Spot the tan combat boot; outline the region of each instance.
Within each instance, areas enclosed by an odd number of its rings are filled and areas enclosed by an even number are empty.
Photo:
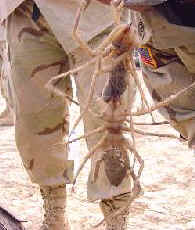
[[[69,224],[66,215],[66,189],[65,185],[61,186],[55,187],[46,186],[42,186],[40,189],[41,193],[44,203],[43,207],[45,212],[44,217],[43,225],[42,225],[40,230],[70,230]]]
[[[125,207],[127,204],[129,197],[130,193],[128,193],[126,194],[120,195],[115,197],[111,200],[112,199],[105,199],[100,202],[100,207],[106,220],[106,230],[127,230],[127,224],[129,212],[129,207],[126,207],[124,211],[118,215],[117,215],[112,218],[107,218],[121,208]]]

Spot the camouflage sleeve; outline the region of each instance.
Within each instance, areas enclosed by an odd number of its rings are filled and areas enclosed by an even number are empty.
[[[178,55],[185,66],[190,73],[195,73],[195,43],[194,43],[187,45],[187,44],[183,46],[175,48],[175,50],[177,54]]]
[[[159,5],[168,0],[96,0],[100,2],[108,5],[109,4],[112,2],[116,5],[120,4],[122,2],[124,3],[124,7],[137,11],[142,11],[147,10],[151,8],[153,6]]]
[[[141,7],[146,6],[144,7],[149,6],[154,6],[162,4],[162,3],[168,1],[166,0],[123,0],[125,7],[129,7],[130,8],[134,6]]]
[[[112,0],[96,0],[104,4],[109,5],[110,4]]]
[[[141,6],[153,6],[161,4],[164,2],[168,1],[166,0],[96,0],[105,4],[110,4],[111,2],[118,3],[122,2],[123,1],[125,6],[127,7],[136,6],[134,5]]]

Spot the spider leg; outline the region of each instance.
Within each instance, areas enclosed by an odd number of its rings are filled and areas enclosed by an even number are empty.
[[[131,77],[133,77],[134,80],[140,93],[143,104],[145,104],[147,108],[148,109],[149,109],[149,105],[144,92],[141,85],[140,81],[137,75],[137,72],[134,66],[130,57],[128,57],[129,61],[128,72],[129,72]],[[154,118],[152,114],[152,111],[151,113],[152,121],[155,122]]]
[[[81,70],[98,61],[96,60],[99,58],[93,58],[92,60],[82,65],[77,67],[77,68],[70,70],[64,73],[58,75],[50,79],[46,85],[46,88],[49,90],[54,92],[54,94],[56,89],[55,84],[56,80],[67,77],[70,75],[73,75],[74,77],[78,76],[73,74],[80,72],[79,71]],[[57,95],[59,92],[56,91]],[[61,93],[60,94],[61,96]]]
[[[162,125],[169,124],[169,122],[167,121],[163,121],[161,122],[157,122],[153,123],[152,121],[152,123],[138,122],[134,122],[134,125],[144,125],[142,126],[149,125],[153,125],[151,126],[158,125]]]
[[[148,132],[138,129],[134,129],[134,132],[142,135],[156,136],[160,137],[164,137],[177,139],[181,140],[180,138],[175,135],[171,134],[162,134],[158,133]],[[132,129],[127,127],[123,127],[122,130],[128,132],[132,132]]]
[[[83,48],[91,57],[103,54],[105,50],[104,49],[114,40],[129,26],[124,24],[119,24],[120,20],[120,13],[123,6],[123,2],[122,1],[116,9],[116,7],[112,7],[115,8],[118,16],[115,17],[119,18],[115,20],[118,21],[116,28],[113,29],[113,30],[101,44],[95,50],[91,49],[87,43],[88,42],[83,41],[80,36],[78,30],[80,19],[85,10],[88,5],[90,0],[83,0],[81,4],[81,5],[77,11],[74,26],[72,32],[73,39],[79,44],[81,48]]]
[[[138,172],[138,176],[137,174],[136,179],[137,181],[140,177],[144,167],[144,162],[135,148],[129,141],[130,140],[126,140],[124,144],[129,151],[133,153],[137,161],[139,162],[140,166]]]
[[[72,33],[72,35],[74,39],[80,46],[82,48],[91,56],[96,56],[96,51],[95,51],[89,47],[87,43],[81,39],[81,38],[78,31],[79,22],[82,14],[83,14],[87,7],[89,3],[89,2],[90,1],[82,0],[81,5],[77,11],[74,25]]]
[[[72,129],[70,133],[72,133],[72,132],[76,127],[80,121],[83,117],[86,112],[87,112],[91,102],[95,89],[95,86],[96,80],[100,72],[101,66],[101,58],[100,56],[97,60],[96,66],[92,79],[89,93],[86,104],[85,108],[83,110],[80,115],[75,122]]]
[[[79,106],[79,103],[72,98],[72,97],[56,87],[49,83],[50,84],[47,84],[46,88],[50,91],[56,95],[63,97],[65,97],[67,99],[71,102],[78,106]]]
[[[121,12],[123,8],[124,4],[124,2],[122,1],[118,2],[118,4],[116,4],[116,1],[112,1],[111,4],[113,17],[116,25],[119,25],[120,24]]]
[[[192,83],[192,84],[187,87],[186,87],[175,94],[172,95],[167,98],[163,101],[151,106],[151,107],[148,108],[150,109],[144,109],[130,113],[121,113],[120,116],[124,115],[128,116],[130,115],[135,116],[139,116],[147,114],[166,106],[176,99],[184,94],[190,90],[194,89],[195,85],[195,82]]]
[[[108,135],[108,134],[107,130],[99,141],[91,150],[84,158],[83,162],[81,163],[79,168],[76,173],[76,174],[73,180],[73,188],[76,182],[76,180],[81,171],[88,160],[95,152],[96,150],[100,148],[106,139]]]
[[[97,52],[98,53],[104,52],[102,51],[113,41],[119,37],[119,35],[120,35],[130,26],[125,24],[119,24],[121,25],[116,26],[103,42],[96,48]]]
[[[105,126],[104,125],[99,127],[98,128],[91,131],[86,134],[74,139],[72,139],[72,140],[67,142],[67,144],[69,144],[77,141],[81,139],[85,138],[85,139],[90,136],[104,131],[105,130]]]

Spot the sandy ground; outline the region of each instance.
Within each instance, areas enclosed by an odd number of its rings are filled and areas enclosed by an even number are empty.
[[[165,138],[137,136],[137,146],[141,156],[145,161],[145,166],[142,178],[142,185],[145,193],[131,205],[131,211],[128,223],[128,230],[195,230],[195,157],[192,152],[187,149],[187,144]],[[31,184],[24,170],[18,153],[15,145],[14,136],[14,127],[0,127],[0,202],[5,207],[12,211],[19,219],[28,221],[25,224],[27,230],[38,230],[40,226],[43,213],[42,206],[42,201],[39,193],[38,186]],[[91,227],[103,219],[98,206],[98,202],[94,203],[87,202],[86,195],[86,183],[89,165],[87,165],[81,174],[77,182],[76,193],[71,194],[71,186],[68,186],[68,205],[67,210],[73,230],[85,230],[94,229]],[[71,158],[75,158],[79,161],[78,149],[82,154],[87,151],[84,141],[71,146]],[[160,127],[150,127],[150,131],[157,131],[169,133],[176,133],[169,126],[165,125]],[[4,105],[4,101],[0,98],[0,110],[3,110]],[[82,128],[82,127],[75,132],[77,136]],[[72,114],[76,114],[76,108],[73,108]],[[140,120],[150,120],[150,116]],[[101,226],[98,230],[103,229]],[[158,118],[160,116],[155,114]]]

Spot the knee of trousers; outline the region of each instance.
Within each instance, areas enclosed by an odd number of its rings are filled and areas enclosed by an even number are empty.
[[[15,129],[16,129],[15,133],[16,143],[20,156],[21,156],[24,167],[29,175],[32,182],[44,186],[53,186],[70,183],[72,182],[73,174],[73,161],[68,160],[68,148],[65,142],[64,138],[66,133],[63,127],[59,125],[56,129],[45,129],[45,132],[41,133],[37,133],[31,126],[29,120],[22,117],[22,118],[16,120]]]

